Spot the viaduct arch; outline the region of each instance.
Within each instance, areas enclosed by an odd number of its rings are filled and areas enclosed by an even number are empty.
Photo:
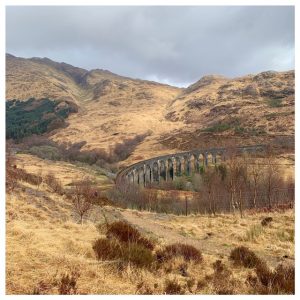
[[[226,160],[226,154],[228,154],[229,149],[223,148],[212,148],[208,149],[199,149],[178,153],[165,155],[152,158],[147,160],[141,161],[127,167],[119,172],[116,177],[116,184],[123,182],[130,184],[137,184],[141,186],[146,186],[153,183],[157,183],[164,181],[174,180],[176,177],[184,175],[190,175],[193,173],[200,173],[201,168],[205,168],[208,164],[216,164]],[[236,147],[235,150],[239,153],[245,153],[243,152],[252,153],[262,151],[265,149],[265,145],[253,145],[251,146],[244,146]]]

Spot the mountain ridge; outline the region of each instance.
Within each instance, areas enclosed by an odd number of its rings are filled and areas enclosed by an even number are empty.
[[[18,58],[8,54],[6,68],[6,99],[26,100],[30,98],[47,98],[55,100],[72,101],[78,106],[78,112],[69,116],[67,120],[68,126],[52,131],[49,137],[58,142],[67,141],[73,143],[86,141],[84,149],[108,149],[121,140],[150,132],[145,140],[137,147],[128,160],[129,163],[159,155],[177,151],[192,149],[203,145],[210,146],[233,140],[245,144],[270,142],[283,135],[290,136],[289,140],[280,142],[284,145],[293,143],[294,131],[294,107],[295,101],[294,70],[283,72],[269,71],[233,78],[229,78],[219,75],[206,75],[186,88],[180,88],[155,82],[121,76],[104,70],[98,69],[88,71],[65,63],[58,63],[51,60],[35,58],[30,59]]]

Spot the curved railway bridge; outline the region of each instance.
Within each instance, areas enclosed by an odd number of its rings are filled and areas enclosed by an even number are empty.
[[[120,184],[121,182],[131,184],[136,184],[144,186],[162,181],[174,180],[177,176],[188,175],[195,173],[199,173],[201,169],[206,167],[209,164],[216,164],[226,160],[227,155],[231,149],[229,148],[212,148],[208,149],[198,149],[179,153],[164,155],[141,161],[127,167],[119,172],[116,177],[116,183]],[[250,146],[240,146],[235,148],[234,150],[239,153],[253,153],[263,151],[266,146],[264,145],[252,145]]]

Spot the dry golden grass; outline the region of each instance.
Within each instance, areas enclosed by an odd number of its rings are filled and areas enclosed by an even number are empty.
[[[93,223],[89,222],[83,225],[76,224],[73,220],[71,206],[66,204],[66,200],[42,190],[43,196],[35,195],[34,188],[22,186],[27,189],[24,193],[21,189],[14,194],[7,196],[7,242],[6,246],[7,264],[7,294],[30,294],[41,280],[51,285],[55,277],[75,269],[80,271],[79,285],[81,293],[117,294],[123,289],[128,293],[133,291],[130,284],[120,281],[117,287],[113,283],[116,279],[115,275],[110,270],[110,266],[103,266],[96,261],[91,247],[92,243],[99,235]],[[49,293],[58,293],[54,286]],[[47,198],[41,204],[41,198]]]
[[[294,211],[290,210],[283,213],[276,212],[261,214],[247,215],[242,219],[238,215],[220,215],[213,217],[206,215],[191,215],[187,217],[183,216],[168,215],[145,212],[142,213],[124,209],[121,213],[128,221],[139,226],[144,229],[162,237],[162,241],[174,242],[179,241],[195,245],[205,253],[221,258],[225,257],[233,247],[240,245],[244,245],[252,249],[269,263],[274,266],[278,263],[286,260],[283,256],[288,255],[288,261],[294,261]],[[262,228],[260,234],[253,239],[248,239],[249,231],[253,230],[253,226],[259,226],[262,219],[268,216],[272,216],[273,220],[270,225]]]
[[[6,63],[6,99],[18,99],[25,100],[33,97],[38,98],[46,98],[72,100],[77,102],[77,95],[83,92],[80,88],[72,79],[62,72],[53,68],[49,65],[36,62],[21,58],[18,58],[7,56]]]
[[[113,181],[106,176],[98,173],[92,169],[87,165],[82,165],[80,166],[69,163],[62,161],[54,161],[41,159],[36,156],[27,154],[17,154],[16,157],[16,163],[19,168],[23,168],[29,173],[38,174],[44,177],[49,173],[54,175],[57,179],[61,181],[62,185],[66,187],[74,181],[79,181],[86,177],[91,179],[91,180],[96,186],[100,186],[102,190],[104,190],[112,186]]]
[[[176,242],[191,244],[202,252],[203,260],[200,264],[185,261],[181,256],[173,259],[154,270],[142,269],[129,265],[121,265],[116,262],[97,260],[92,248],[93,242],[105,235],[98,230],[96,225],[104,221],[99,209],[95,209],[85,221],[83,225],[77,224],[70,204],[66,198],[49,192],[43,183],[39,188],[22,182],[12,194],[7,194],[6,217],[7,226],[6,239],[6,294],[31,294],[37,291],[47,294],[58,294],[60,281],[63,275],[78,271],[80,276],[77,281],[77,294],[163,294],[175,287],[172,282],[179,284],[181,293],[189,294],[244,293],[253,293],[253,290],[245,281],[251,270],[234,266],[228,258],[230,252],[236,245],[245,245],[252,249],[272,267],[283,261],[294,263],[294,243],[292,238],[294,227],[294,212],[249,215],[243,219],[229,215],[221,215],[214,218],[207,216],[176,216],[105,207],[105,212],[108,218],[125,219],[135,226],[145,235],[157,241],[156,250],[166,245]],[[262,233],[253,240],[244,239],[252,225],[260,224],[261,219],[266,216],[272,216],[273,222],[264,228]],[[219,275],[215,274],[213,265],[219,258],[229,271],[226,282],[221,280]],[[282,258],[286,254],[290,258]]]

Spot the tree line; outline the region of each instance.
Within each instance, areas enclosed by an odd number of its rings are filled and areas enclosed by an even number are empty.
[[[295,187],[293,178],[285,178],[283,167],[279,165],[271,149],[267,149],[263,156],[251,155],[239,155],[233,146],[228,152],[226,161],[218,165],[211,165],[201,169],[201,174],[195,173],[190,176],[177,177],[174,181],[162,181],[146,188],[145,189],[133,184],[121,183],[111,192],[111,197],[117,202],[124,206],[133,208],[150,210],[168,213],[184,214],[191,213],[209,213],[215,215],[222,212],[226,212],[239,213],[242,218],[246,209],[264,209],[271,210],[275,208],[293,207],[294,203],[294,189]]]

